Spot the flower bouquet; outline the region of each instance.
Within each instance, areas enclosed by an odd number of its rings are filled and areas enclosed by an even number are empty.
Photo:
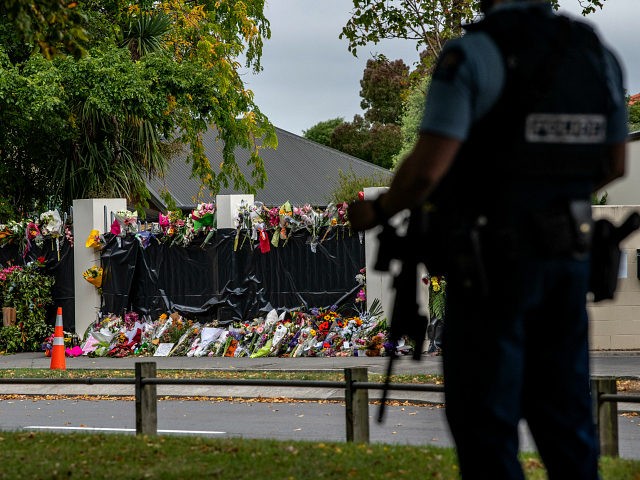
[[[103,237],[102,237],[97,229],[92,229],[85,243],[85,248],[93,248],[96,250],[101,250],[104,245]]]
[[[57,210],[50,210],[41,214],[40,216],[41,234],[46,235],[57,237],[62,235],[63,226],[63,222],[61,216]]]
[[[126,210],[120,210],[115,213],[115,219],[111,226],[111,234],[123,236],[129,233],[134,233],[134,234],[138,232],[138,216],[137,212],[133,212]]]
[[[102,284],[103,271],[102,267],[93,266],[83,272],[83,276],[86,280],[97,288],[101,288]]]
[[[199,231],[203,228],[208,227],[213,227],[215,222],[215,215],[214,217],[215,209],[213,203],[200,203],[196,208],[190,215],[193,221],[195,232]]]

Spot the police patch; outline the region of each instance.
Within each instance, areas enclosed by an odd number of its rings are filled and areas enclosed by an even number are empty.
[[[439,58],[433,73],[433,79],[441,80],[447,82],[451,82],[455,77],[465,58],[465,54],[461,48],[453,47],[444,52]]]
[[[525,137],[528,142],[535,143],[591,144],[604,142],[606,138],[606,130],[607,122],[605,116],[596,114],[555,114],[533,113],[527,116],[525,130]]]

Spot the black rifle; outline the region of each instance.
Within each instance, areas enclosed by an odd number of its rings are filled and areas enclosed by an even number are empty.
[[[414,342],[413,360],[420,361],[428,323],[427,317],[419,314],[419,306],[417,297],[418,281],[418,264],[423,262],[423,252],[426,247],[421,241],[424,237],[426,227],[425,216],[421,208],[411,211],[405,236],[399,236],[394,228],[387,223],[383,225],[383,229],[378,236],[379,243],[377,260],[374,268],[378,271],[389,271],[391,260],[396,259],[402,262],[401,270],[394,278],[393,285],[395,296],[390,322],[389,342],[393,345],[389,357],[380,407],[378,415],[378,423],[383,421],[393,365],[393,361],[397,358],[397,352],[398,343],[403,337],[407,337]]]

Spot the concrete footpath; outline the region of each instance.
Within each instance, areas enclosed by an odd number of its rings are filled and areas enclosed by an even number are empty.
[[[81,369],[133,370],[137,362],[155,362],[158,370],[174,369],[187,370],[199,370],[203,369],[237,371],[251,370],[300,371],[339,371],[352,367],[366,367],[370,373],[385,374],[388,357],[330,357],[274,358],[182,357],[134,357],[116,358],[104,357],[94,358],[83,356],[74,358],[66,358],[66,370]],[[290,387],[261,387],[158,385],[158,396],[193,396],[235,398],[286,398],[316,400],[340,400],[344,398],[344,389]],[[133,395],[134,389],[133,385],[22,385],[0,384],[0,395],[13,394],[42,395]],[[612,352],[591,352],[592,375],[640,379],[640,351],[616,351]],[[414,361],[409,357],[401,357],[395,361],[393,371],[397,374],[442,374],[442,357],[424,356],[421,361]],[[50,359],[39,352],[0,356],[0,369],[49,369]],[[442,403],[444,399],[441,393],[390,391],[389,400]],[[618,405],[621,411],[633,410],[640,411],[640,404],[623,403]],[[380,398],[381,392],[377,390],[369,390],[370,399]],[[478,358],[478,368],[482,373],[482,358]],[[21,374],[23,378],[29,374]]]

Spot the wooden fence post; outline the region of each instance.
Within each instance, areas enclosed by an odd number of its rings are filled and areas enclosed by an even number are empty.
[[[601,378],[592,378],[591,383],[594,418],[596,426],[596,430],[600,448],[600,454],[608,456],[619,457],[618,431],[618,413],[617,403],[613,401],[601,401],[601,395],[606,394],[617,394],[616,378],[612,377],[603,377]]]
[[[369,443],[369,434],[368,389],[354,389],[352,385],[355,382],[368,382],[368,373],[367,368],[345,368],[344,370],[346,387],[345,385],[346,437],[347,442]]]
[[[155,384],[143,384],[141,380],[156,377],[156,362],[137,362],[135,365],[135,392],[136,414],[136,434],[141,435],[157,435],[157,390]]]

